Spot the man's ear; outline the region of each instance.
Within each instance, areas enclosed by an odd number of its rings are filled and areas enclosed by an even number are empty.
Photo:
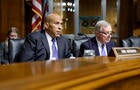
[[[48,29],[49,25],[49,23],[45,23],[45,28]]]

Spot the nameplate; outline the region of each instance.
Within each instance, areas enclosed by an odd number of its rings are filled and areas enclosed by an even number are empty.
[[[114,47],[112,48],[116,57],[126,57],[135,56],[139,56],[140,58],[140,47]]]

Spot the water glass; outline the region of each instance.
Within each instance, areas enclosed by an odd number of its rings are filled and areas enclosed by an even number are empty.
[[[84,50],[84,55],[82,56],[95,56],[95,51],[93,50]]]

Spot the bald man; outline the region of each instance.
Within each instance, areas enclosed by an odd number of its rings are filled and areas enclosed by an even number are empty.
[[[45,18],[44,24],[45,28],[45,30],[41,30],[37,32],[30,33],[26,38],[23,48],[22,52],[20,53],[20,57],[18,62],[34,61],[41,60],[56,60],[65,58],[69,58],[71,54],[71,51],[70,44],[69,40],[63,37],[62,34],[62,29],[63,29],[62,25],[63,21],[62,23],[62,18],[57,14],[52,13],[52,14],[47,15]],[[55,48],[55,55],[54,52],[54,46]]]

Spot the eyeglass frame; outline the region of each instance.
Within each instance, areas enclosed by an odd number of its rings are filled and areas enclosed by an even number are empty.
[[[112,30],[111,32],[107,32],[99,31],[98,32],[103,34],[106,35],[112,35],[113,34]]]

